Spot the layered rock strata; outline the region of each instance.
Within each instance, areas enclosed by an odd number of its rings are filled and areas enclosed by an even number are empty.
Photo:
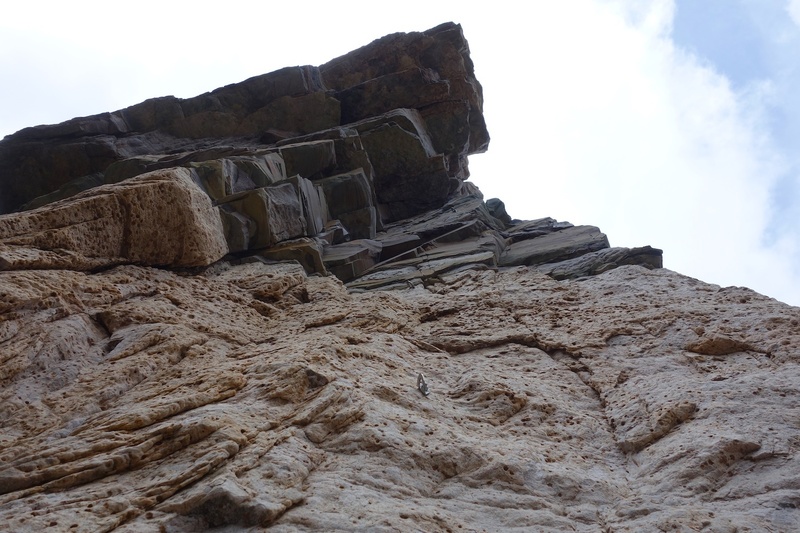
[[[389,36],[319,67],[292,67],[188,99],[158,98],[115,112],[24,130],[0,142],[0,209],[21,211],[0,216],[0,530],[17,531],[372,531],[794,531],[800,522],[797,405],[800,394],[800,310],[741,288],[720,288],[662,269],[660,249],[611,247],[600,229],[546,219],[514,221],[497,198],[485,202],[468,178],[467,156],[485,150],[489,139],[482,116],[482,94],[460,26],[446,24],[425,32]]]
[[[60,125],[30,127],[0,141],[0,208],[7,211],[26,201],[24,213],[0,219],[0,267],[7,269],[42,268],[93,269],[127,263],[179,267],[206,266],[228,254],[298,261],[311,273],[332,274],[363,289],[421,283],[443,272],[467,266],[551,265],[557,278],[588,276],[625,263],[661,267],[660,251],[648,248],[593,254],[610,246],[597,227],[576,228],[548,219],[529,222],[511,221],[498,199],[484,205],[481,193],[468,182],[468,155],[486,150],[489,140],[482,113],[482,94],[460,26],[448,23],[422,33],[394,34],[319,67],[291,67],[189,99],[157,98],[115,112],[73,120]]]

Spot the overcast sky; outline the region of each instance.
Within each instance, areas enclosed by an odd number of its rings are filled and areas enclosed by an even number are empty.
[[[526,219],[545,217],[601,227],[614,247],[650,245],[664,249],[664,267],[716,284],[745,286],[794,305],[800,305],[800,73],[800,0],[611,0],[529,1],[524,12],[506,2],[437,1],[369,2],[271,2],[226,0],[204,9],[201,2],[26,1],[0,7],[0,136],[34,125],[119,109],[155,96],[189,97],[286,66],[323,63],[390,32],[424,30],[449,20],[461,23],[470,45],[478,79],[484,86],[485,114],[492,140],[488,153],[470,157],[471,178],[488,197],[501,197],[512,217]]]

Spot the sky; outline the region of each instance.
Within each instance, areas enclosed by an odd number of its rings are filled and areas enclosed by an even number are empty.
[[[477,77],[484,87],[484,113],[492,139],[488,152],[470,157],[471,178],[488,198],[500,197],[514,219],[547,217],[601,227],[613,246],[653,246],[664,250],[664,267],[721,286],[744,286],[791,304],[800,305],[800,103],[800,0],[531,0],[521,12],[518,3],[459,0],[384,2],[270,2],[230,0],[205,8],[199,2],[26,1],[0,7],[0,137],[30,125],[58,123],[71,118],[120,109],[152,97],[170,95],[186,98],[286,66],[323,63],[391,32],[425,30],[448,20],[460,23],[469,42]]]

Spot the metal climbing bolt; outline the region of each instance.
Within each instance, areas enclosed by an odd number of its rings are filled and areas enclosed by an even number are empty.
[[[427,397],[430,393],[428,386],[422,373],[418,373],[417,382],[417,388],[423,395]]]

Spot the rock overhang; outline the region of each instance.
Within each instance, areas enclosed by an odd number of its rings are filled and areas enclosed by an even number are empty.
[[[560,278],[595,274],[623,263],[660,267],[660,251],[652,249],[646,254],[621,248],[610,254],[595,254],[609,245],[597,227],[572,228],[569,224],[512,221],[496,201],[485,204],[479,190],[469,182],[468,156],[486,151],[490,140],[483,115],[483,95],[461,26],[447,22],[427,31],[392,34],[319,66],[288,67],[186,99],[159,97],[120,110],[72,120],[58,125],[27,128],[0,141],[0,209],[8,211],[24,201],[26,211],[1,217],[6,226],[0,237],[6,258],[3,268],[23,268],[32,265],[83,269],[128,262],[179,268],[212,263],[229,253],[231,258],[256,255],[274,260],[300,260],[310,272],[333,273],[347,283],[378,269],[386,279],[393,266],[405,271],[412,264],[423,265],[409,284],[421,283],[433,273],[457,268],[557,264]],[[208,197],[219,223],[204,222],[193,237],[204,254],[192,259],[175,257],[172,245],[157,244],[184,237],[160,235],[167,225],[161,220],[147,229],[148,220],[159,221],[167,211],[151,202],[151,212],[137,212],[137,231],[150,231],[153,253],[128,254],[130,232],[103,233],[86,221],[86,195],[116,203],[125,186],[111,186],[158,172],[184,182],[186,177]],[[53,220],[53,226],[27,234],[25,219]],[[53,218],[52,211],[77,211],[71,228]],[[172,210],[193,209],[193,203],[169,202]],[[433,271],[423,259],[437,257]],[[109,249],[87,246],[96,240]],[[32,248],[25,254],[18,247],[22,243]],[[579,256],[585,256],[580,266],[571,267]]]

